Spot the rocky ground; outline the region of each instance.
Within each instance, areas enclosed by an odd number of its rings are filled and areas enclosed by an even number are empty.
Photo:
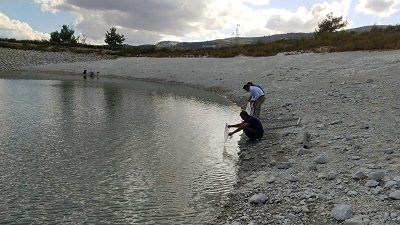
[[[267,130],[265,138],[254,143],[240,142],[238,173],[238,182],[230,197],[230,201],[222,207],[222,212],[212,224],[334,224],[361,225],[400,224],[400,116],[399,93],[400,80],[399,73],[400,51],[385,51],[383,52],[355,52],[320,54],[282,54],[272,57],[249,58],[241,57],[226,59],[196,58],[168,58],[162,59],[140,58],[121,58],[114,60],[39,65],[33,64],[24,64],[19,69],[80,75],[84,69],[99,71],[102,76],[116,76],[122,78],[181,83],[213,91],[226,97],[241,106],[245,105],[248,94],[242,90],[242,86],[249,81],[261,85],[267,93],[260,119],[266,127],[272,126],[272,121],[301,118],[299,126]],[[10,56],[7,60],[12,63],[14,59]]]
[[[98,60],[110,58],[110,57],[106,55],[102,56],[95,54],[78,54],[67,52],[44,52],[38,51],[20,50],[4,48],[0,48],[0,56],[1,54],[0,63],[0,71],[5,70],[16,70],[28,66],[52,64],[63,62],[65,63],[93,61]]]

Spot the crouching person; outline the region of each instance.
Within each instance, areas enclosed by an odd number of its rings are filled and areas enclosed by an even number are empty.
[[[261,121],[257,118],[253,116],[250,116],[246,111],[242,111],[240,114],[240,118],[241,117],[243,121],[240,123],[233,125],[228,125],[228,128],[235,127],[236,129],[232,132],[229,133],[229,136],[232,136],[233,134],[238,132],[242,130],[250,140],[254,140],[259,139],[263,137],[264,131]]]

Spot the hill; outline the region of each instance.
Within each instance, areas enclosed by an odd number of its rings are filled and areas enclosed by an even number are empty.
[[[162,41],[154,45],[158,48],[183,49],[187,49],[212,48],[216,48],[234,46],[238,44],[245,45],[260,44],[282,40],[293,39],[312,38],[314,35],[314,33],[310,32],[308,33],[296,33],[276,34],[267,36],[257,37],[240,37],[236,38],[236,37],[221,39],[199,42],[186,42],[166,41]],[[373,27],[380,28],[386,28],[386,25],[376,25],[372,26],[366,26],[355,28],[345,30],[351,32],[358,32],[356,33],[366,32],[370,31]]]

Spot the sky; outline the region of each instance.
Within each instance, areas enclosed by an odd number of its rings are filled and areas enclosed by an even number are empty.
[[[52,32],[61,30],[62,25],[67,25],[75,31],[75,35],[87,44],[104,45],[105,33],[115,26],[117,33],[123,35],[126,39],[123,43],[132,45],[155,44],[161,41],[169,41],[190,42],[229,38],[236,36],[243,37],[256,37],[295,32],[314,32],[318,27],[318,22],[322,22],[331,11],[335,17],[343,16],[348,23],[347,29],[371,25],[398,25],[400,20],[400,0],[338,0],[334,1],[312,0],[172,0],[0,0],[0,38],[14,38],[18,40],[49,40]]]

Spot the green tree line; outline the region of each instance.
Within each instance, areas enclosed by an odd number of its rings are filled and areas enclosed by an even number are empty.
[[[54,43],[75,44],[79,42],[83,43],[81,44],[86,44],[86,38],[82,39],[78,36],[79,37],[75,37],[74,32],[73,28],[72,30],[68,25],[63,25],[61,31],[55,31],[50,34],[50,42]],[[110,27],[110,32],[107,31],[105,36],[105,40],[104,40],[109,46],[113,46],[114,47],[122,45],[125,40],[125,39],[124,35],[121,35],[116,32],[116,28],[112,27],[111,29]]]

